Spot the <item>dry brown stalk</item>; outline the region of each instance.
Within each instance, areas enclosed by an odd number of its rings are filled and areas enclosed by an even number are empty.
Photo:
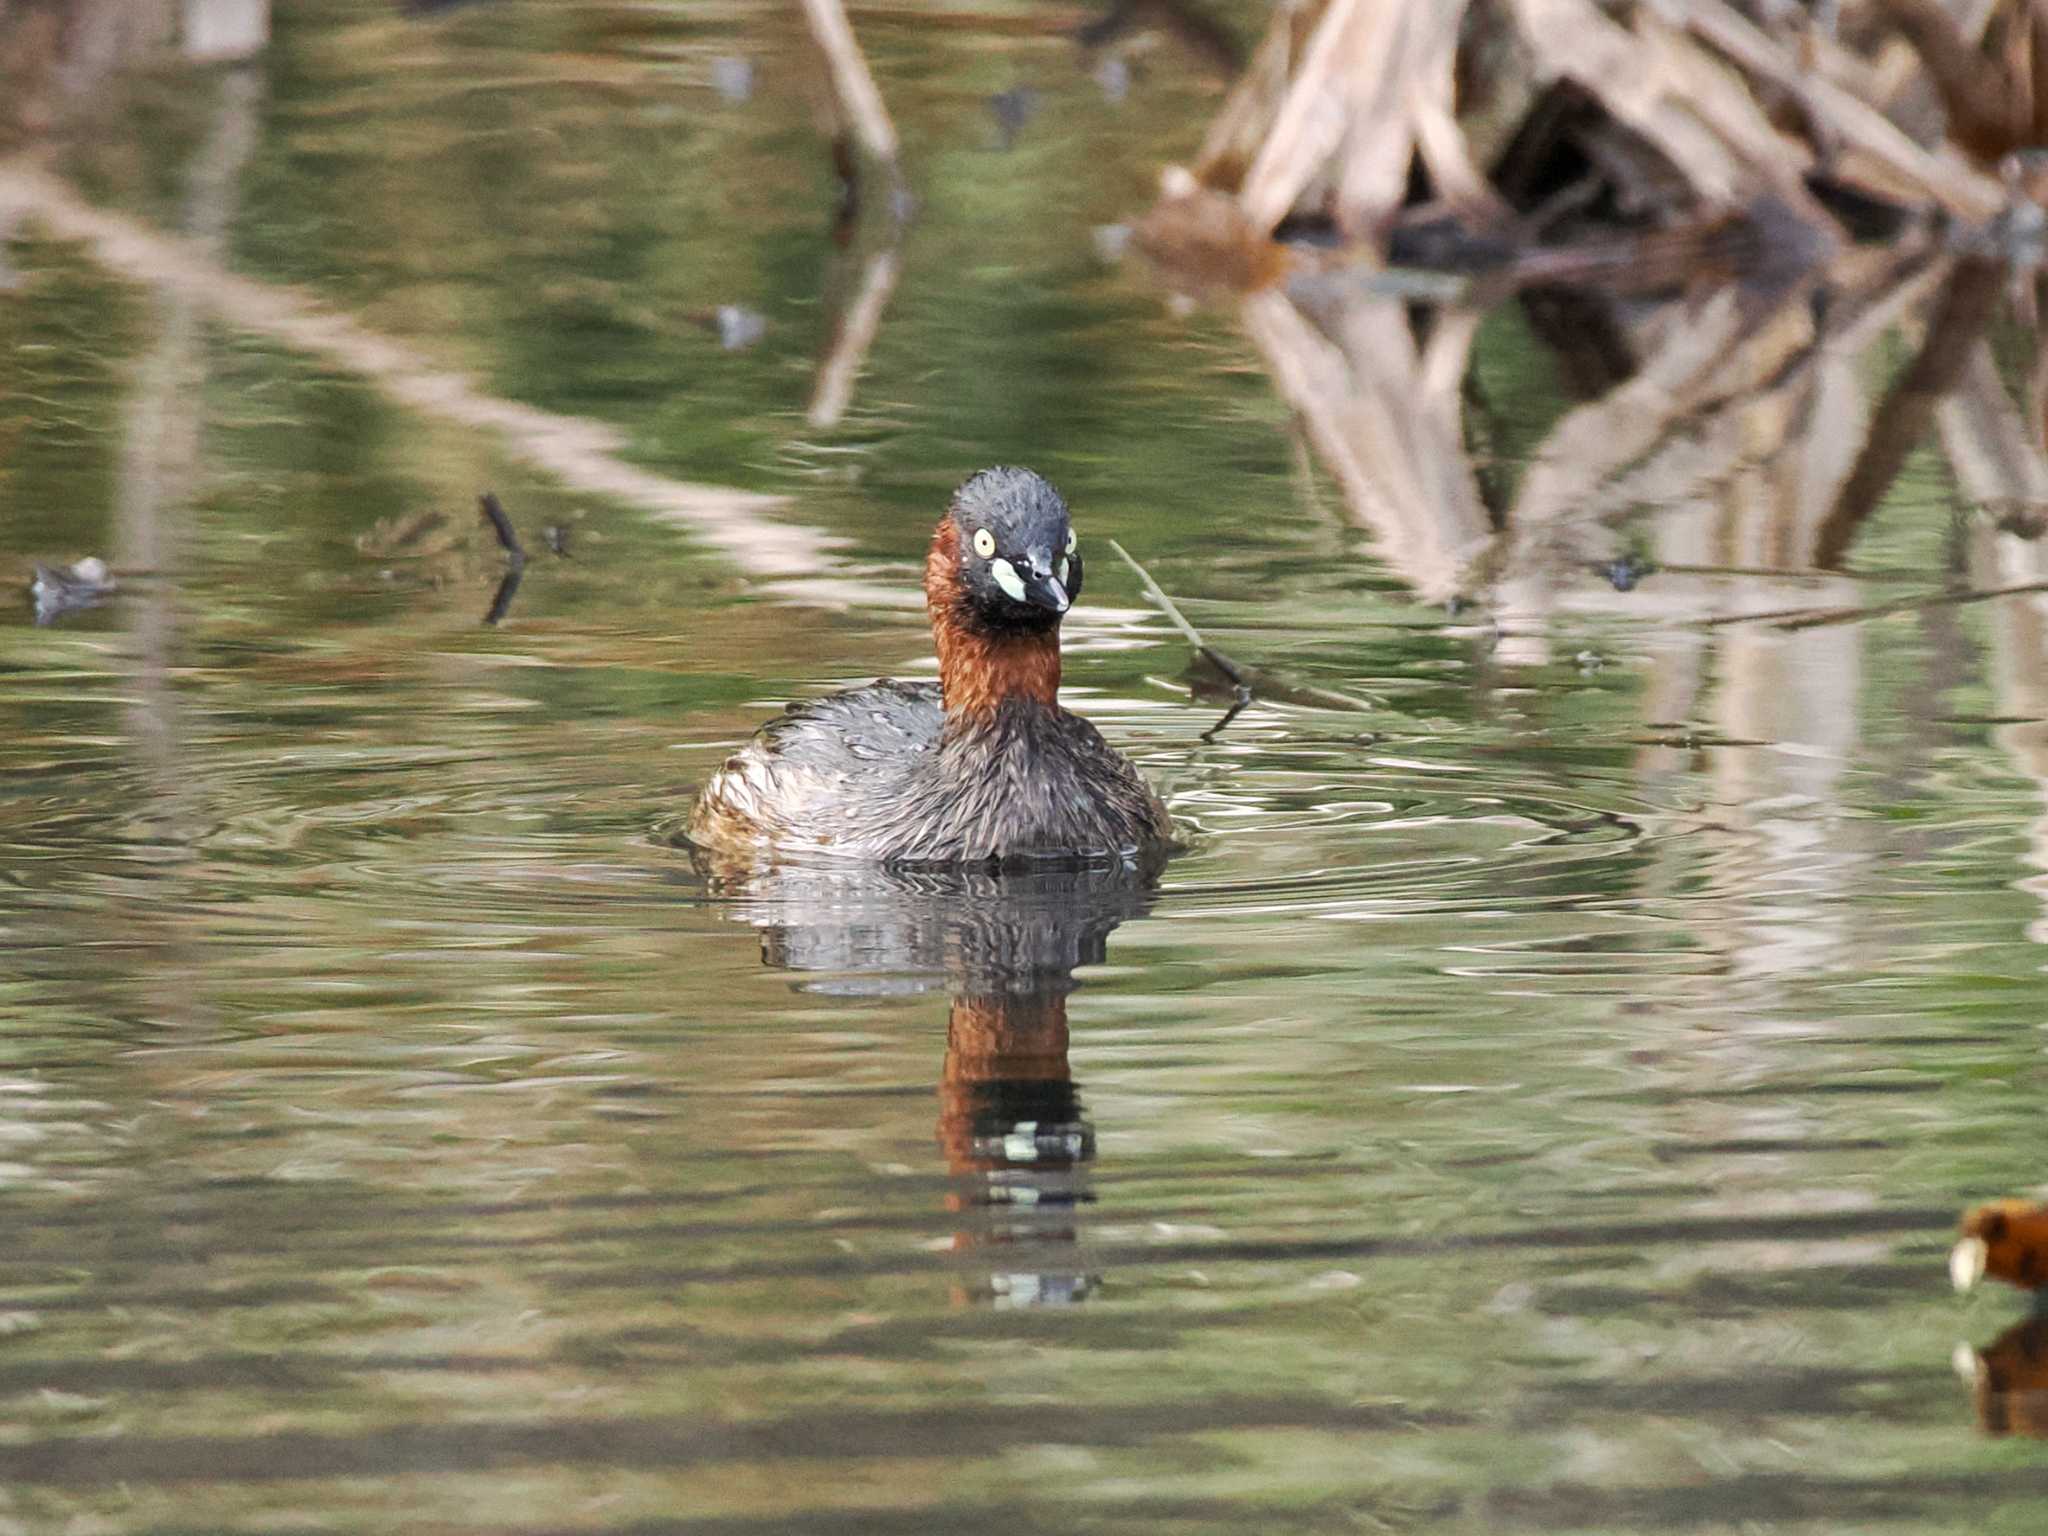
[[[1307,184],[1344,142],[1355,118],[1376,116],[1376,99],[1392,88],[1403,26],[1399,0],[1329,0],[1246,173],[1238,196],[1252,225],[1269,232],[1291,209]],[[1376,171],[1389,152],[1384,145],[1369,161]]]
[[[1730,131],[1726,121],[1712,127],[1693,110],[1677,71],[1682,52],[1663,28],[1646,35],[1619,26],[1586,0],[1510,0],[1521,32],[1549,74],[1574,80],[1597,97],[1612,115],[1654,145],[1680,170],[1700,198],[1710,205],[1731,206],[1741,202],[1752,178],[1733,144],[1754,143],[1773,133],[1752,100],[1737,103],[1723,93],[1717,96],[1725,117],[1753,119]],[[1788,150],[1794,167],[1803,167],[1811,157],[1795,145]]]
[[[1256,157],[1327,0],[1282,0],[1266,35],[1211,124],[1192,169],[1201,185],[1234,194],[1242,188],[1245,172]]]
[[[1839,146],[1833,175],[1882,197],[1905,194],[1905,201],[1927,201],[1967,221],[1982,221],[1995,215],[2007,200],[2001,187],[1950,156],[1944,158],[1920,147],[1885,116],[1822,73],[1804,67],[1723,0],[1665,0],[1681,14],[1688,29],[1755,77],[1796,96]]]
[[[1197,176],[1207,185],[1237,192],[1249,222],[1266,233],[1314,191],[1333,189],[1337,220],[1349,230],[1372,230],[1399,204],[1418,150],[1444,198],[1475,213],[1497,214],[1500,206],[1473,159],[1456,119],[1454,69],[1465,0],[1420,5],[1404,0],[1314,0],[1285,8],[1213,125],[1197,164]]]
[[[1949,138],[1980,162],[1991,165],[2013,150],[2048,143],[2048,37],[2039,8],[2028,3],[1999,19],[2006,23],[1988,52],[1979,46],[1977,32],[1967,31],[1938,0],[1883,0],[1883,11],[1915,49],[1943,104]],[[1994,8],[2008,13],[2016,9],[2009,5]]]
[[[1486,179],[1457,120],[1456,65],[1464,3],[1429,10],[1412,24],[1410,57],[1414,64],[1407,94],[1414,145],[1440,197],[1468,218],[1487,223],[1502,222],[1508,211]]]

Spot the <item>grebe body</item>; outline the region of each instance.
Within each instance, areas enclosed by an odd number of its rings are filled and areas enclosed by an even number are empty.
[[[1059,706],[1059,624],[1081,588],[1082,562],[1065,503],[1047,482],[1027,469],[997,468],[977,473],[957,491],[933,538],[923,583],[941,671],[937,684],[881,681],[800,704],[764,726],[708,783],[694,810],[689,835],[700,848],[722,856],[826,855],[893,864],[990,864],[1157,859],[1170,848],[1171,824],[1163,805],[1135,768],[1086,721]]]

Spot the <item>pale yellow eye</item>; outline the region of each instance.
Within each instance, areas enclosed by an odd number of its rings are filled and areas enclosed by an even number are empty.
[[[1077,550],[1077,533],[1070,527],[1065,553],[1071,555]]]
[[[991,532],[985,528],[976,531],[973,536],[973,548],[978,555],[985,559],[994,555],[996,548],[996,540]]]

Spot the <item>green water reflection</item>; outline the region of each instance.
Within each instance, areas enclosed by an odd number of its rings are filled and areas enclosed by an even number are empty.
[[[1860,578],[1815,575],[1720,503],[1653,496],[1622,528],[1661,568],[1628,594],[1569,564],[1524,626],[1421,599],[1429,543],[1363,527],[1241,316],[1175,309],[1140,264],[1100,260],[1094,229],[1129,216],[1220,97],[1211,65],[1166,41],[1117,102],[1032,10],[877,12],[867,39],[911,151],[921,212],[899,241],[866,222],[840,245],[795,10],[488,4],[429,19],[326,1],[283,9],[256,70],[145,74],[95,106],[64,166],[98,204],[186,234],[243,274],[303,289],[502,399],[614,427],[619,461],[656,476],[784,497],[759,522],[806,531],[803,601],[777,598],[706,527],[535,469],[520,440],[421,409],[326,356],[106,270],[81,243],[24,225],[0,309],[0,573],[24,595],[32,564],[103,554],[121,570],[111,601],[37,628],[24,598],[0,627],[0,1216],[0,1524],[28,1530],[690,1531],[2035,1530],[2048,1512],[2038,1443],[1983,1435],[1949,1356],[2018,1322],[2010,1300],[1949,1298],[1941,1259],[1959,1207],[2039,1180],[2044,879],[2041,619],[2029,595],[1796,630],[1702,618],[2024,580],[2034,545],[1963,516],[1983,498],[1933,446],[1915,457],[1855,547]],[[1132,547],[1219,645],[1365,710],[1265,699],[1209,740],[1221,704],[1189,694],[1186,647],[1107,557],[1070,629],[1068,695],[1153,774],[1196,841],[1152,892],[1024,909],[1002,892],[713,892],[666,838],[693,785],[774,702],[841,681],[928,669],[913,567],[946,490],[969,468],[1032,462],[1069,492],[1085,538]],[[1567,401],[1521,313],[1501,310],[1473,342],[1504,493],[1527,494]],[[815,426],[819,365],[880,252],[897,261],[885,314],[836,423]],[[532,557],[506,623],[482,625],[505,559],[471,509],[486,484],[510,506]],[[1815,386],[1844,411],[1904,361],[1886,342]],[[1030,986],[992,982],[972,956],[1045,943]],[[1041,95],[1007,152],[988,98],[1024,85]],[[1755,423],[1743,474],[1781,475],[1797,454]],[[764,317],[756,345],[721,347],[718,305]],[[713,89],[715,60],[755,61],[745,102]]]

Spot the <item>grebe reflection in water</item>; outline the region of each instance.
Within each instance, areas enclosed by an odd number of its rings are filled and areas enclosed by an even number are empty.
[[[730,901],[730,915],[760,930],[764,964],[793,972],[804,992],[849,996],[946,990],[951,997],[944,1061],[939,1076],[938,1140],[955,1183],[948,1207],[961,1217],[952,1248],[987,1259],[987,1271],[955,1294],[1002,1305],[1045,1305],[1080,1300],[1098,1283],[1082,1260],[1079,1213],[1090,1197],[1085,1181],[1096,1141],[1069,1068],[1067,1003],[1076,967],[1102,962],[1111,930],[1150,908],[1151,878],[1123,867],[1004,872],[968,869],[902,870],[844,864],[834,867],[784,866],[711,878],[712,892]]]

